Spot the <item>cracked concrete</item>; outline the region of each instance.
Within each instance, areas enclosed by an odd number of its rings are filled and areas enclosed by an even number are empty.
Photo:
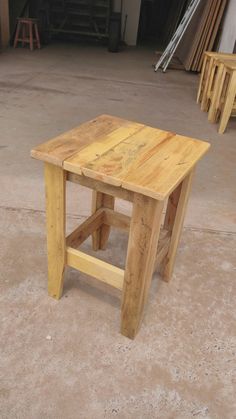
[[[180,71],[169,70],[166,74],[152,72],[151,65],[155,59],[151,51],[131,48],[119,54],[110,54],[102,47],[56,44],[32,53],[26,49],[9,50],[0,56],[0,113],[1,195],[0,222],[2,231],[0,301],[1,324],[0,387],[0,417],[4,419],[73,418],[167,418],[188,419],[192,417],[213,419],[235,418],[235,356],[236,346],[235,331],[236,221],[235,120],[231,121],[224,136],[217,135],[217,127],[208,123],[206,116],[195,103],[198,76]],[[66,269],[64,297],[58,302],[47,296],[46,285],[47,268],[46,254],[43,174],[42,164],[29,158],[29,152],[32,147],[101,113],[109,113],[164,129],[211,141],[212,147],[197,168],[183,235],[172,281],[167,285],[155,274],[143,325],[134,342],[119,334],[120,296],[119,292],[71,269]],[[68,232],[90,213],[90,192],[85,188],[74,185],[68,185]],[[127,235],[113,230],[107,251],[98,253],[100,257],[123,268],[127,243]],[[130,205],[118,200],[117,205],[119,210],[130,213]],[[92,255],[89,239],[82,247]]]

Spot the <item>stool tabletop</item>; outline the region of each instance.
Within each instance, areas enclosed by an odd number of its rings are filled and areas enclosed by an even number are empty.
[[[160,200],[164,200],[185,177],[207,151],[210,146],[208,142],[202,141],[144,125],[108,115],[102,115],[34,148],[31,152],[32,157],[61,167],[67,171],[104,182],[110,185],[116,186]]]
[[[219,58],[219,59],[223,58],[221,59],[232,59],[230,58],[234,59],[236,55],[236,54],[232,53],[225,53],[209,51],[205,51],[204,54],[204,55],[209,57],[213,57],[217,59]]]
[[[17,17],[17,20],[22,22],[23,23],[27,23],[36,22],[34,23],[38,22],[38,19],[37,18],[23,17]]]
[[[236,54],[233,55],[235,56],[230,59],[220,59],[218,60],[219,62],[224,64],[224,66],[231,69],[231,70],[235,70],[236,68]]]

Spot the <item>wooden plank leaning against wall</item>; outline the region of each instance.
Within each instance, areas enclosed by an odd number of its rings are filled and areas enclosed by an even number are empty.
[[[10,38],[9,18],[9,0],[0,0],[0,50],[5,48],[8,46]]]

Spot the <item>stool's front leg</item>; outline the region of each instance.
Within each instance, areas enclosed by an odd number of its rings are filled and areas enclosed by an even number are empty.
[[[92,200],[92,213],[94,213],[99,209],[102,207],[112,209],[114,209],[115,199],[113,196],[106,194],[101,192],[93,191]],[[105,251],[110,232],[110,226],[104,224],[92,234],[92,238],[93,248],[94,250],[98,250],[101,249]]]
[[[45,165],[45,178],[46,200],[47,231],[47,241],[48,263],[48,291],[49,295],[57,299],[60,299],[63,289],[63,282],[65,263],[66,248],[65,239],[65,199],[66,177],[66,172],[60,167],[47,163]]]
[[[167,255],[163,260],[161,270],[163,277],[166,281],[170,280],[173,270],[178,246],[182,230],[183,223],[187,205],[192,182],[193,172],[192,170],[186,177],[182,182],[172,193],[169,198],[167,208],[164,224],[164,228],[169,230],[171,234],[169,249]]]
[[[134,199],[128,247],[128,251],[125,271],[123,291],[121,322],[121,333],[126,336],[132,339],[134,338],[141,324],[144,307],[146,302],[153,272],[160,229],[163,206],[163,202],[141,195],[135,194]]]

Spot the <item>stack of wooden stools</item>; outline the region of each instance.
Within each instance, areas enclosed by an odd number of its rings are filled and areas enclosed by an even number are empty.
[[[22,42],[21,43],[24,48],[26,42],[27,43],[31,46],[30,47],[31,52],[34,48],[35,43],[38,49],[39,48],[41,47],[39,34],[38,27],[37,19],[31,18],[21,17],[23,18],[17,18],[17,25],[15,37],[14,42],[14,48],[16,48],[18,44],[18,42]]]
[[[201,104],[201,110],[208,112],[208,120],[214,123],[219,121],[219,133],[224,133],[230,117],[236,115],[236,54],[228,54],[212,52],[205,52],[197,98],[197,102]]]
[[[35,148],[30,155],[45,162],[45,173],[48,253],[48,289],[50,296],[58,299],[62,296],[64,268],[67,265],[104,282],[122,291],[121,332],[130,338],[134,338],[141,324],[144,309],[153,273],[159,267],[165,280],[169,280],[172,273],[190,191],[193,172],[196,165],[209,148],[208,143],[107,115],[103,115]],[[129,238],[125,271],[77,249],[92,233],[94,250],[105,249],[111,227],[122,228],[129,231]],[[66,237],[65,231],[66,215],[66,181],[76,182],[93,190],[92,215]],[[115,197],[133,202],[132,218],[114,211]],[[166,198],[168,202],[163,229],[161,231],[161,218]]]

